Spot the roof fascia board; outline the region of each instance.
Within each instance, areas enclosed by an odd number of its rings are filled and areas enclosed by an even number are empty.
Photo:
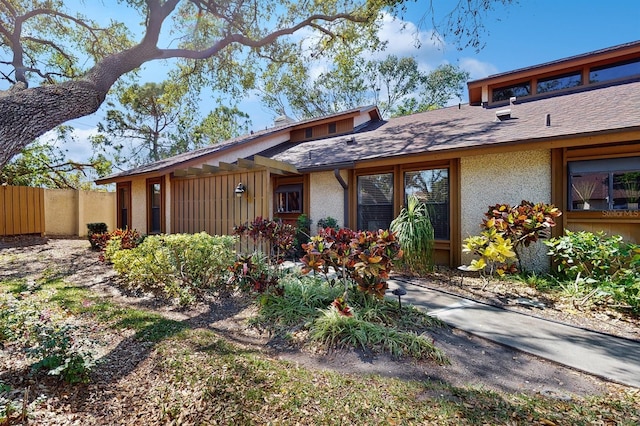
[[[536,65],[507,72],[491,75],[485,78],[476,80],[469,81],[467,84],[469,88],[480,87],[485,84],[497,84],[518,79],[526,79],[526,78],[540,75],[540,71],[543,70],[545,74],[555,72],[562,71],[573,68],[579,68],[591,63],[611,60],[618,58],[624,59],[625,56],[632,55],[636,55],[640,53],[640,40],[629,44],[584,54]]]

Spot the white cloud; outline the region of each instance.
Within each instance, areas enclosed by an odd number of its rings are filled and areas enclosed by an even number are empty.
[[[436,33],[432,30],[425,31],[420,29],[412,22],[400,20],[388,14],[384,14],[378,34],[381,40],[388,43],[387,48],[384,52],[376,53],[376,59],[382,59],[388,55],[393,54],[400,57],[413,56],[421,62],[439,62],[443,56],[445,45],[438,37]]]
[[[476,59],[472,58],[462,58],[459,62],[459,66],[464,70],[468,71],[472,80],[483,78],[498,72],[498,68],[489,63],[480,61]]]
[[[92,148],[90,140],[90,137],[98,133],[96,127],[93,127],[85,129],[74,128],[72,137],[69,137],[62,141],[57,139],[57,134],[55,130],[48,131],[40,137],[41,140],[49,142],[65,151],[67,159],[77,162],[85,162],[92,156]]]

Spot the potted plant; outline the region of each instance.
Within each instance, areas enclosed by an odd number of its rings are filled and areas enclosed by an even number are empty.
[[[592,195],[596,188],[596,182],[589,180],[581,180],[575,183],[572,183],[572,187],[575,192],[580,200],[582,201],[578,203],[578,209],[589,210],[590,208],[590,200]]]

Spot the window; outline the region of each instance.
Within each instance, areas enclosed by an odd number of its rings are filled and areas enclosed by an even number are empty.
[[[592,160],[569,162],[569,210],[637,210],[640,193],[640,157]]]
[[[164,232],[163,205],[163,198],[164,198],[162,181],[161,177],[156,179],[149,179],[147,182],[147,234],[158,234]]]
[[[313,137],[313,128],[306,128],[305,131],[305,138],[308,139]]]
[[[449,182],[448,169],[432,169],[430,170],[413,171],[404,173],[405,199],[405,204],[409,195],[414,195],[427,205],[432,225],[434,229],[434,235],[435,239],[446,240],[450,239],[449,224]]]
[[[593,68],[590,71],[589,77],[590,83],[596,83],[601,82],[639,75],[640,75],[640,60],[637,59],[633,61],[617,63],[599,67]]]
[[[369,230],[388,229],[394,217],[393,204],[393,173],[387,173],[383,174],[365,175],[357,177],[357,211],[358,215],[357,222],[357,228],[360,230]]]
[[[512,97],[522,97],[527,96],[531,94],[531,84],[528,80],[527,82],[517,84],[498,88],[493,89],[492,94],[492,101],[495,102],[506,100],[508,100]]]
[[[302,213],[302,184],[289,184],[287,185],[280,185],[276,190],[276,205],[277,213]]]
[[[333,134],[336,133],[337,129],[336,123],[330,123],[328,126],[328,132],[329,134]]]
[[[131,202],[131,186],[130,182],[117,184],[117,209],[118,213],[117,218],[117,227],[120,229],[125,229],[131,227],[131,212],[130,208]]]
[[[573,73],[541,79],[538,80],[536,90],[537,94],[550,92],[558,90],[567,89],[579,86],[582,84],[582,75],[580,71],[578,71]]]

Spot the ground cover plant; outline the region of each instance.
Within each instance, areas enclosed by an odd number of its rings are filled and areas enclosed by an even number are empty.
[[[277,360],[257,347],[242,344],[246,337],[238,332],[225,333],[218,320],[232,315],[215,302],[207,312],[200,309],[180,320],[168,318],[166,310],[150,311],[148,305],[126,297],[114,299],[110,292],[97,294],[95,286],[86,284],[87,275],[62,270],[63,260],[41,280],[43,268],[38,268],[27,277],[7,278],[7,270],[29,271],[30,260],[21,263],[19,254],[4,255],[0,251],[0,268],[4,274],[0,281],[0,294],[17,296],[26,291],[33,297],[47,296],[50,307],[64,310],[74,317],[93,338],[105,344],[107,334],[112,339],[97,357],[88,383],[71,385],[42,373],[32,376],[29,367],[17,361],[21,353],[14,345],[5,341],[5,349],[0,352],[0,424],[29,424],[57,425],[73,422],[80,424],[230,424],[432,424],[437,425],[528,424],[637,424],[640,418],[640,394],[635,390],[614,388],[609,392],[586,397],[557,398],[545,394],[495,391],[482,386],[453,385],[414,374],[415,380],[404,380],[360,372],[332,371],[304,368],[300,364]],[[299,289],[309,301],[308,308],[330,302],[339,286],[322,284],[327,293],[308,291],[307,285]],[[105,264],[86,262],[86,253],[82,253],[89,277],[107,270]],[[348,300],[356,305],[358,292]],[[390,301],[390,311],[399,307]],[[408,322],[415,322],[415,318],[407,315]]]
[[[389,299],[375,300],[353,287],[348,290],[350,294],[344,299],[344,289],[340,286],[332,286],[330,282],[320,277],[314,277],[289,275],[280,281],[283,285],[282,292],[275,294],[267,294],[260,298],[260,305],[257,316],[250,321],[252,325],[287,339],[293,344],[305,346],[319,345],[326,350],[352,348],[389,354],[396,357],[408,357],[416,359],[431,359],[441,363],[447,363],[446,357],[434,344],[433,338],[428,335],[428,330],[434,327],[443,327],[443,323],[410,306],[405,306],[401,312],[397,303]]]
[[[30,372],[17,370],[0,376],[0,424],[18,424],[28,421],[35,424],[59,424],[70,416],[83,424],[125,423],[134,420],[145,424],[196,423],[285,424],[478,424],[588,424],[605,419],[620,425],[633,424],[640,418],[638,395],[632,392],[568,400],[551,398],[540,395],[508,394],[475,387],[458,387],[431,381],[410,381],[365,374],[351,374],[302,368],[287,362],[273,360],[259,352],[230,343],[214,331],[167,319],[139,309],[117,305],[87,290],[56,279],[31,289],[30,294],[37,298],[43,293],[51,294],[51,306],[64,309],[94,328],[133,335],[133,339],[127,339],[125,356],[137,358],[140,350],[144,357],[135,368],[128,367],[128,373],[119,373],[114,367],[124,368],[114,353],[102,357],[89,375],[93,382],[82,385],[83,404],[75,403],[73,385],[59,385],[35,376],[40,394],[28,393],[19,377]],[[306,286],[297,287],[310,307],[323,305],[332,298],[336,289],[325,282],[319,287],[326,291],[310,292]],[[19,295],[29,285],[22,280],[0,283],[3,294]],[[113,382],[114,377],[122,377],[121,381]],[[391,304],[388,309],[398,309]]]

